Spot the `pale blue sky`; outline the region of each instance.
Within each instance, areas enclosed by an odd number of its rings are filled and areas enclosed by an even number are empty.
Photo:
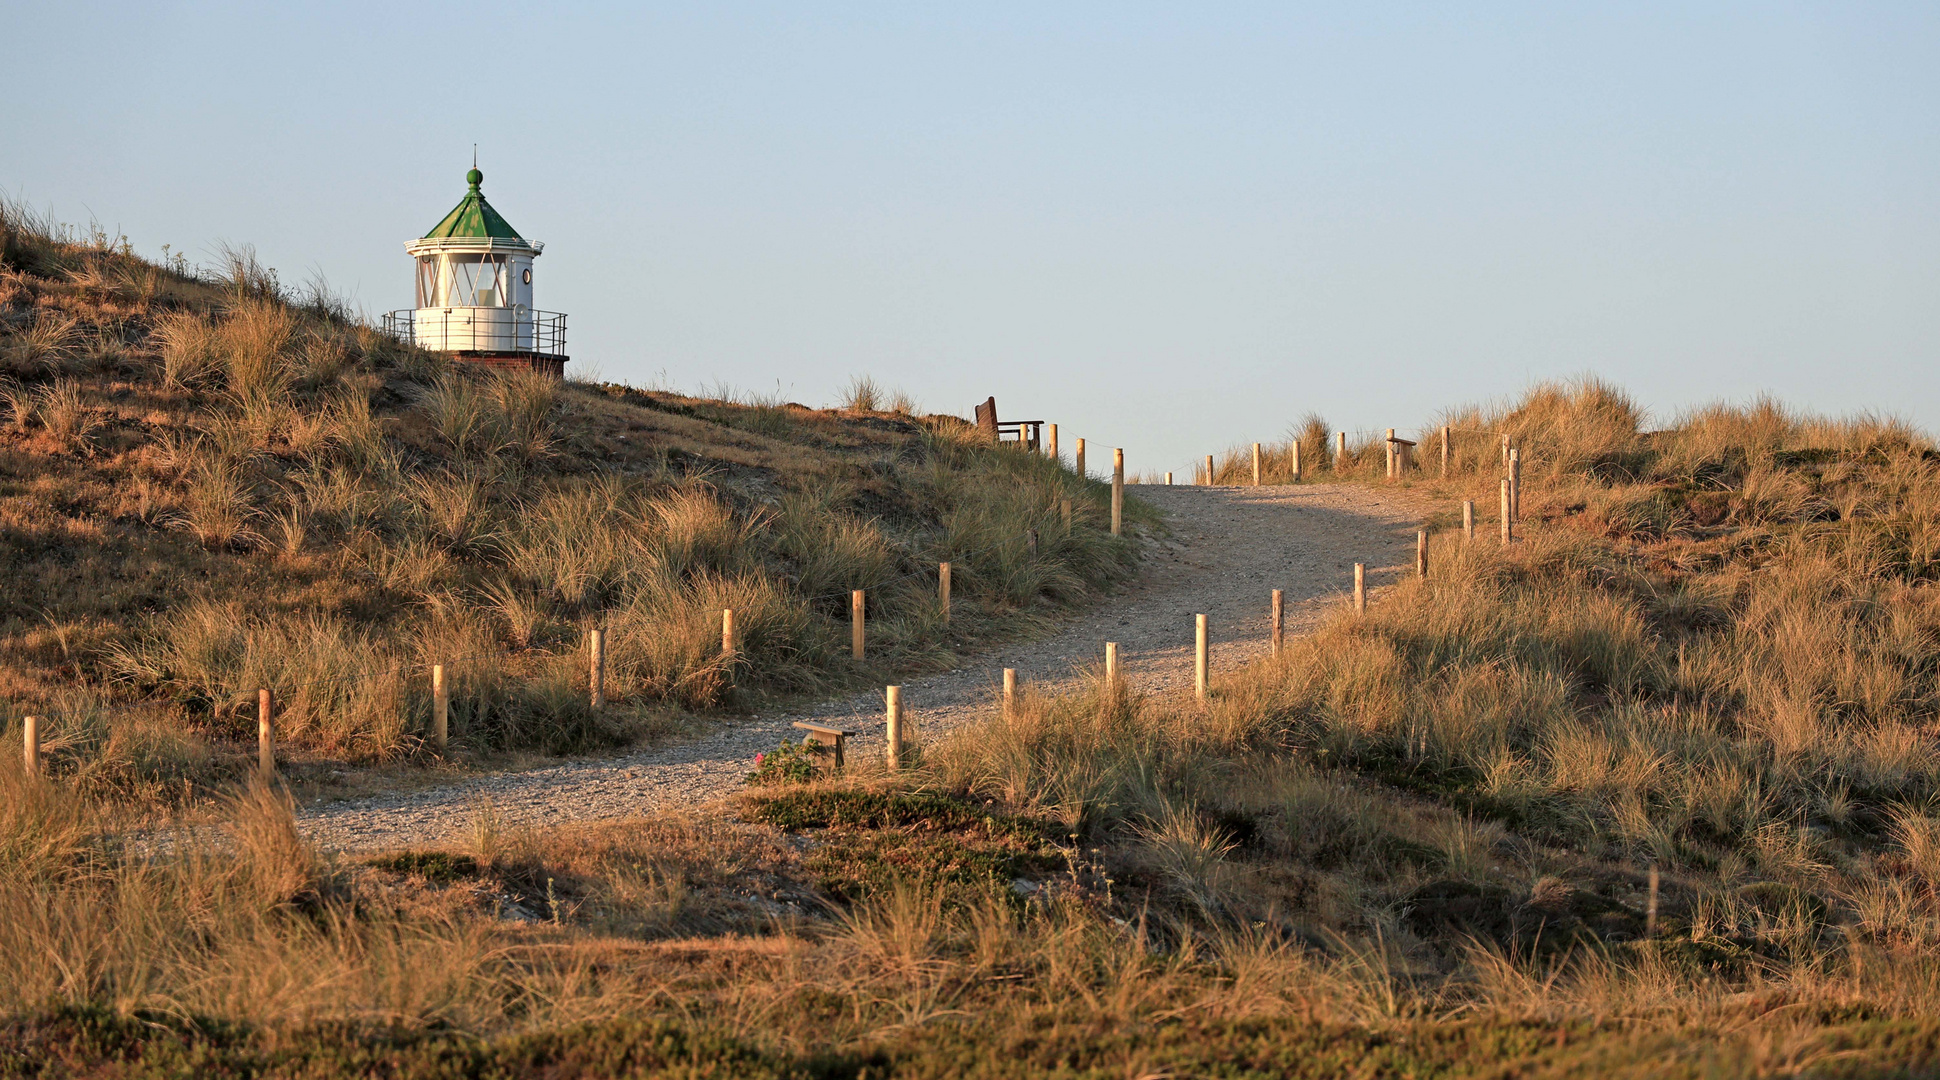
[[[0,187],[75,222],[95,217],[150,253],[167,243],[205,259],[217,241],[249,242],[290,281],[319,271],[371,313],[410,303],[411,267],[401,248],[457,202],[475,141],[493,204],[548,251],[538,263],[538,306],[570,313],[573,358],[614,379],[694,390],[719,383],[824,404],[857,372],[905,389],[930,409],[960,412],[993,393],[1005,415],[1059,420],[1064,436],[1127,449],[1130,468],[1186,470],[1197,454],[1278,434],[1309,409],[1347,428],[1421,425],[1445,405],[1514,394],[1536,379],[1593,372],[1623,385],[1657,413],[1765,392],[1823,412],[1876,408],[1940,429],[1940,4],[1182,4],[522,6],[334,3],[309,6],[4,3],[6,108],[0,108]]]

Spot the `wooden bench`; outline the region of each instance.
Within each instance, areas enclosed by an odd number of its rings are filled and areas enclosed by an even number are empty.
[[[845,765],[845,742],[848,737],[852,737],[855,733],[823,725],[806,722],[793,722],[792,727],[805,731],[804,745],[814,744],[831,748],[833,767],[840,769]]]
[[[1002,443],[1008,442],[1033,451],[1040,450],[1043,420],[998,421],[994,396],[981,403],[975,406],[976,426],[995,442]]]

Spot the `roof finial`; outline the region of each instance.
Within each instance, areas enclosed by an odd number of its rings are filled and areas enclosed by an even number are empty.
[[[483,174],[477,167],[477,145],[475,142],[472,168],[468,172],[466,178],[470,189],[470,193],[476,195],[480,194],[480,186],[482,182]]]

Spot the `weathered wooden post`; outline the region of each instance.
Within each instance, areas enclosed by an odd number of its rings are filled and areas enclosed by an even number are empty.
[[[589,678],[591,707],[595,709],[603,708],[605,702],[604,687],[605,665],[605,643],[603,631],[594,627],[589,634]]]
[[[1124,492],[1124,458],[1122,449],[1114,449],[1113,454],[1112,492],[1111,499],[1111,535],[1116,536],[1121,535]]]
[[[1049,422],[1047,435],[1046,456],[1055,462],[1060,460],[1058,444],[1058,424]]]
[[[1397,478],[1399,471],[1397,466],[1399,449],[1396,442],[1396,429],[1390,428],[1386,430],[1385,448],[1386,478],[1390,480]]]
[[[1512,502],[1511,481],[1505,477],[1500,482],[1499,518],[1501,542],[1506,545],[1513,541],[1512,517]]]
[[[1017,670],[1013,668],[1004,668],[1002,678],[1002,718],[1009,719],[1013,717],[1017,687]]]
[[[1299,483],[1302,478],[1302,470],[1301,447],[1297,439],[1291,443],[1291,479],[1293,483]]]
[[[41,769],[40,716],[30,714],[23,719],[23,763],[28,776],[39,776]]]
[[[449,699],[444,664],[433,664],[431,672],[433,707],[432,729],[433,743],[438,754],[443,755],[446,751],[448,744],[448,715]]]
[[[1075,462],[1074,471],[1082,478],[1086,478],[1086,441],[1082,438],[1078,438],[1075,445]]]
[[[1215,472],[1214,467],[1214,455],[1206,455],[1205,460],[1205,482],[1207,486],[1212,486],[1214,483]]]
[[[1276,656],[1282,653],[1284,646],[1284,592],[1280,589],[1273,589],[1271,595],[1271,653]]]
[[[1418,529],[1416,551],[1416,566],[1418,577],[1424,579],[1428,576],[1428,556],[1429,534],[1426,528]]]
[[[1173,483],[1173,472],[1167,471],[1165,474],[1165,484],[1170,487]]]
[[[1354,607],[1357,615],[1364,614],[1366,609],[1366,589],[1365,564],[1356,562],[1353,568],[1353,597]]]
[[[261,688],[258,695],[258,717],[259,771],[265,781],[275,776],[275,761],[272,725],[273,695],[269,688]]]
[[[1511,516],[1515,521],[1520,521],[1520,479],[1521,469],[1520,448],[1512,448],[1510,452],[1508,474],[1510,485],[1510,502]]]
[[[1068,498],[1060,499],[1060,510],[1064,531],[1067,536],[1071,534],[1073,518],[1072,501]]]
[[[1475,512],[1475,503],[1471,500],[1464,500],[1463,505],[1463,525],[1464,541],[1468,542],[1474,540]]]
[[[852,591],[851,603],[852,639],[852,658],[859,661],[864,660],[865,650],[865,590],[857,589]]]
[[[1195,615],[1195,698],[1202,702],[1206,699],[1208,691],[1209,669],[1208,617],[1204,613]]]
[[[888,769],[897,771],[902,765],[902,723],[900,686],[891,685],[885,688],[886,755]]]
[[[1334,463],[1334,471],[1338,473],[1347,470],[1347,433],[1343,431],[1337,433],[1337,446]]]
[[[1656,937],[1659,912],[1660,873],[1657,864],[1653,863],[1649,866],[1648,879],[1648,895],[1646,913],[1646,923],[1644,935],[1647,939]]]
[[[1117,642],[1105,642],[1105,681],[1108,692],[1117,692],[1119,678],[1119,646]]]
[[[723,609],[721,625],[721,651],[723,656],[729,658],[733,657],[737,650],[734,611],[730,609]]]
[[[1446,479],[1449,472],[1452,452],[1451,445],[1451,426],[1443,425],[1440,430],[1440,475],[1442,479]]]
[[[942,621],[945,625],[949,625],[951,614],[951,583],[952,567],[949,561],[939,562],[939,599]]]
[[[1252,481],[1254,486],[1260,486],[1262,481],[1262,444],[1256,441],[1252,446]]]

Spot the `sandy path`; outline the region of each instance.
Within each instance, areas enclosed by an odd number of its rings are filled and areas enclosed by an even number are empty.
[[[1135,493],[1168,513],[1174,537],[1153,545],[1140,583],[1077,618],[1047,639],[992,648],[952,671],[905,683],[903,699],[927,737],[987,715],[1002,668],[1017,667],[1021,677],[1051,691],[1074,682],[1076,668],[1101,661],[1104,641],[1119,641],[1125,675],[1137,689],[1159,693],[1190,689],[1195,613],[1208,614],[1215,672],[1257,657],[1268,651],[1270,591],[1285,589],[1289,633],[1297,633],[1347,593],[1354,561],[1368,563],[1371,588],[1412,567],[1413,530],[1423,508],[1407,495],[1358,486],[1306,485],[1294,487],[1139,487]],[[881,697],[873,691],[788,713],[748,718],[721,726],[689,742],[608,758],[572,760],[536,769],[477,777],[449,786],[363,798],[304,809],[298,816],[304,831],[326,848],[353,852],[422,846],[467,836],[476,807],[487,798],[504,828],[631,817],[711,801],[738,789],[754,755],[800,733],[789,727],[794,720],[816,720],[867,734],[850,741],[853,755],[881,754]]]

